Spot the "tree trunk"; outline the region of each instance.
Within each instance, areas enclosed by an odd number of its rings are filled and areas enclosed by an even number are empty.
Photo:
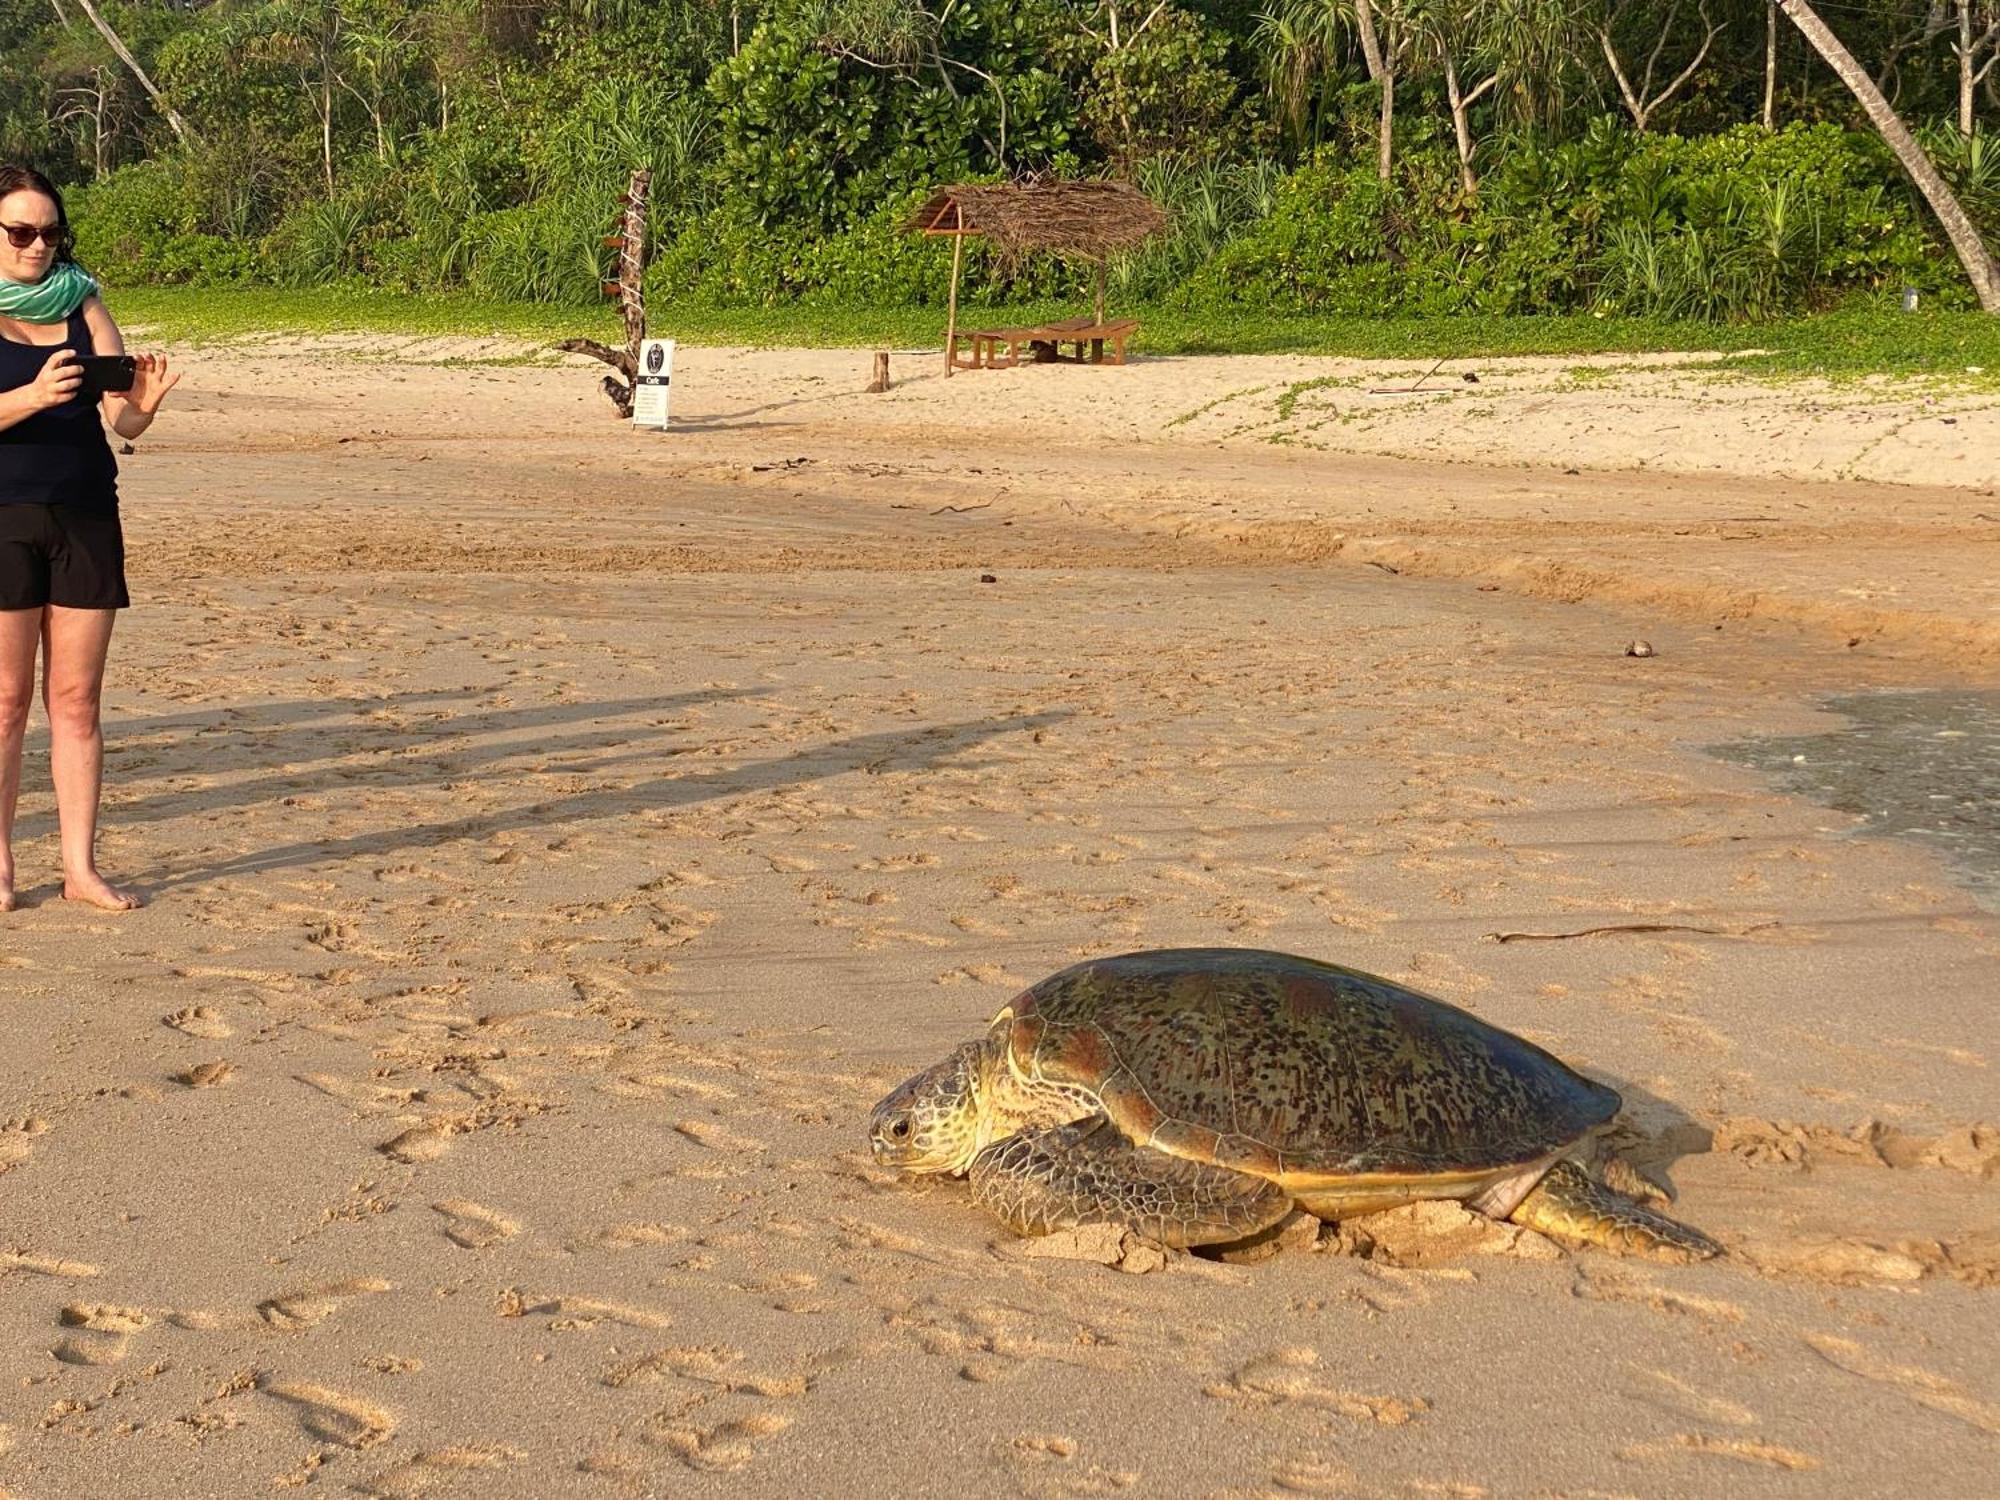
[[[322,70],[319,102],[322,128],[322,152],[325,182],[329,199],[335,192],[332,140],[332,97],[330,71]]]
[[[1390,179],[1393,163],[1394,57],[1385,51],[1375,25],[1373,0],[1355,0],[1354,6],[1357,32],[1369,77],[1381,90],[1378,154],[1378,177],[1385,182]]]
[[[1778,0],[1766,0],[1765,78],[1761,120],[1763,128],[1768,131],[1775,130],[1775,107],[1777,72]]]
[[[1972,63],[1971,0],[1957,0],[1957,14],[1959,38],[1957,47],[1958,73],[1958,127],[1961,134],[1968,135],[1972,132],[1973,72]]]
[[[1462,188],[1469,198],[1477,193],[1478,183],[1473,163],[1476,146],[1471,136],[1469,114],[1471,106],[1499,82],[1499,74],[1493,74],[1474,88],[1470,94],[1462,93],[1453,55],[1448,45],[1440,42],[1440,53],[1446,84],[1447,101],[1452,117],[1461,171]]]
[[[1952,192],[1875,84],[1806,0],[1778,0],[1792,21],[1861,103],[1870,120],[1918,186],[1943,227],[1961,261],[1985,312],[2000,313],[2000,267]]]
[[[1381,93],[1379,125],[1378,176],[1383,183],[1391,181],[1393,162],[1393,133],[1396,73],[1386,64],[1380,78]]]
[[[1355,0],[1356,27],[1370,81],[1380,81],[1384,72],[1384,59],[1374,24],[1371,0]]]
[[[79,6],[122,62],[128,67],[156,107],[166,119],[178,138],[184,143],[192,139],[192,134],[184,119],[164,99],[153,82],[122,41],[89,0],[76,0]]]
[[[1721,27],[1710,20],[1705,0],[1697,0],[1697,10],[1705,30],[1703,41],[1693,61],[1657,94],[1652,93],[1655,69],[1679,12],[1678,4],[1662,16],[1660,35],[1647,59],[1644,72],[1636,88],[1628,77],[1614,47],[1611,30],[1622,5],[1615,7],[1611,19],[1596,29],[1602,50],[1638,134],[1646,134],[1652,113],[1667,102],[1699,69]]]

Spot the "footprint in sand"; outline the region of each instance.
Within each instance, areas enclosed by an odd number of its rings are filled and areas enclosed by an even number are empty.
[[[1237,1369],[1226,1380],[1203,1388],[1210,1397],[1279,1407],[1331,1411],[1352,1419],[1392,1426],[1406,1425],[1431,1409],[1425,1398],[1351,1394],[1321,1381],[1322,1361],[1318,1352],[1309,1348],[1284,1348],[1258,1356]]]
[[[286,1331],[298,1331],[318,1325],[336,1312],[342,1302],[364,1295],[387,1292],[394,1286],[391,1282],[377,1278],[356,1278],[300,1290],[267,1299],[257,1305],[257,1311],[266,1323]]]
[[[396,1428],[396,1417],[384,1407],[313,1384],[298,1382],[263,1382],[258,1388],[265,1394],[296,1407],[304,1431],[317,1440],[359,1450],[373,1447],[388,1439]]]
[[[644,1330],[664,1330],[673,1324],[670,1315],[660,1311],[591,1298],[566,1295],[532,1296],[510,1286],[501,1292],[497,1306],[500,1316],[507,1318],[553,1315],[549,1328],[564,1331],[592,1327],[601,1321]]]
[[[73,1304],[62,1309],[58,1319],[61,1325],[76,1331],[64,1337],[51,1351],[54,1357],[65,1364],[80,1366],[101,1366],[118,1362],[126,1356],[131,1336],[149,1325],[152,1320],[149,1314],[138,1308],[96,1304]]]
[[[444,1233],[452,1242],[466,1249],[480,1249],[511,1239],[521,1231],[520,1223],[500,1213],[469,1200],[453,1199],[432,1204],[433,1211],[445,1216],[446,1224]]]
[[[1272,1481],[1285,1494],[1329,1494],[1344,1495],[1352,1493],[1355,1477],[1351,1469],[1339,1463],[1310,1455],[1282,1462],[1273,1470]]]
[[[527,1456],[522,1450],[511,1448],[456,1446],[418,1454],[353,1487],[354,1493],[380,1500],[414,1500],[443,1488],[459,1476],[470,1472],[496,1469],[522,1460]]]
[[[420,1091],[408,1088],[386,1088],[378,1085],[357,1083],[328,1074],[294,1074],[297,1081],[346,1104],[358,1115],[369,1116],[394,1113],[407,1109]]]
[[[37,1139],[49,1130],[47,1122],[39,1117],[17,1117],[0,1122],[0,1176],[27,1160],[31,1154]]]
[[[208,1006],[198,1005],[181,1009],[162,1017],[162,1024],[199,1038],[211,1040],[225,1039],[234,1035],[233,1028],[228,1025],[220,1012]]]
[[[442,1121],[427,1121],[405,1130],[376,1148],[381,1153],[400,1163],[415,1164],[431,1161],[443,1155],[449,1148],[454,1131],[449,1123]]]
[[[175,1075],[175,1080],[190,1088],[212,1088],[222,1086],[234,1073],[233,1065],[224,1059],[202,1063]]]
[[[757,1456],[761,1447],[792,1424],[792,1418],[774,1413],[754,1413],[748,1416],[723,1422],[709,1427],[675,1427],[659,1431],[656,1439],[691,1467],[706,1472],[732,1472],[744,1468]]]
[[[1015,1488],[1031,1498],[1046,1495],[1106,1495],[1127,1492],[1139,1484],[1141,1473],[1127,1470],[1111,1470],[1079,1458],[1079,1443],[1065,1436],[1029,1434],[996,1445],[998,1465],[1013,1471]]]
[[[793,1398],[805,1395],[811,1387],[811,1378],[801,1375],[781,1376],[734,1369],[743,1356],[740,1351],[724,1347],[674,1347],[611,1367],[600,1378],[602,1384],[614,1388],[678,1379],[711,1386],[732,1393],[744,1393],[771,1398]]]

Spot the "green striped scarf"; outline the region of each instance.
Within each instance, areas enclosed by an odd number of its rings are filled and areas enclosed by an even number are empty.
[[[98,283],[76,262],[58,262],[38,283],[22,283],[0,276],[0,314],[32,323],[49,324],[64,322],[98,291]]]

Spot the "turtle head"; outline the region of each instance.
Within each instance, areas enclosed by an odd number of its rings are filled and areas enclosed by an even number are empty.
[[[870,1146],[879,1163],[914,1173],[963,1172],[984,1145],[983,1118],[986,1114],[988,1043],[984,1039],[962,1045],[941,1062],[901,1084],[875,1107],[870,1122]]]

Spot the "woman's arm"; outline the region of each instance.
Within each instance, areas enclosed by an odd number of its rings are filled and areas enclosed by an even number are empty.
[[[126,393],[106,393],[102,398],[102,410],[107,423],[122,439],[136,439],[150,426],[162,400],[178,381],[178,373],[169,373],[165,355],[143,354],[136,356],[137,369],[133,388]],[[121,354],[126,352],[121,333],[101,298],[93,296],[84,303],[83,312],[95,351],[100,354]]]

